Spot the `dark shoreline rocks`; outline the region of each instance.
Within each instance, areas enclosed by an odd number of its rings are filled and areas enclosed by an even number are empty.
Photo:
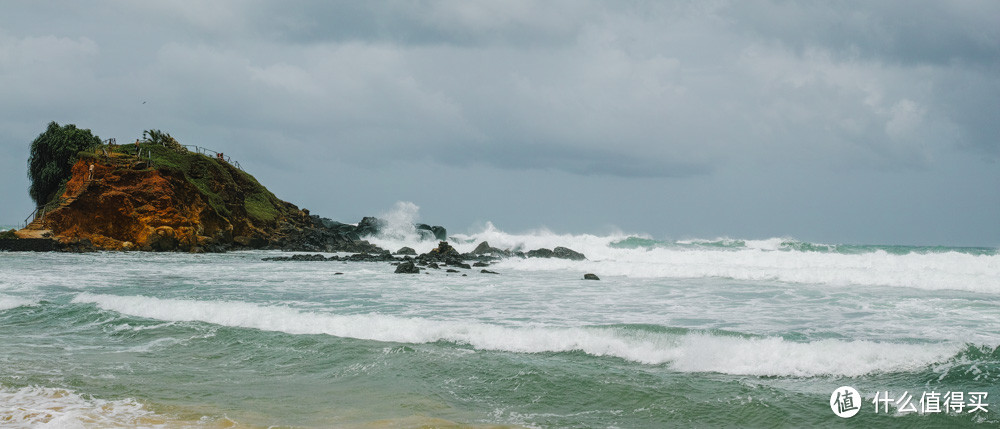
[[[0,251],[23,252],[31,251],[34,252],[49,252],[62,250],[63,246],[58,241],[46,238],[5,238],[0,240]]]
[[[420,274],[420,269],[413,262],[404,262],[399,264],[395,269],[395,273],[400,274]]]
[[[565,247],[555,247],[553,250],[542,248],[530,251],[526,253],[526,257],[549,258],[555,258],[573,260],[586,260],[586,255]]]
[[[417,252],[413,249],[409,247],[403,247],[401,248],[392,254],[397,255],[403,255],[416,256]]]
[[[498,249],[489,247],[487,242],[481,243],[474,252],[466,253],[461,253],[446,241],[441,241],[437,247],[424,254],[417,255],[415,249],[404,247],[393,253],[364,241],[355,242],[355,254],[346,257],[332,256],[328,258],[318,255],[295,255],[287,257],[272,257],[262,258],[266,261],[313,261],[328,260],[377,262],[382,261],[413,261],[416,265],[438,267],[442,265],[453,266],[469,269],[473,267],[488,267],[491,263],[510,257],[533,258],[558,258],[578,261],[587,259],[584,255],[571,249],[563,247],[557,247],[551,250],[543,248],[534,250],[524,253]],[[327,250],[330,252],[347,250]],[[484,252],[488,248],[491,252]],[[472,266],[466,262],[473,262]]]

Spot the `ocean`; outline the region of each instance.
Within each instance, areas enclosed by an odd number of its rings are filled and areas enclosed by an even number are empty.
[[[518,427],[547,428],[780,427],[995,427],[1000,425],[1000,258],[998,249],[817,244],[782,238],[763,240],[660,240],[635,234],[566,235],[540,231],[511,235],[488,224],[480,233],[454,235],[450,243],[465,253],[485,239],[494,247],[528,250],[562,245],[586,254],[587,261],[509,258],[488,267],[499,275],[459,269],[460,273],[396,274],[389,263],[261,261],[282,252],[258,251],[221,254],[136,253],[0,253],[0,427]],[[392,251],[406,245],[422,253],[437,246],[401,229],[370,241]],[[598,274],[600,281],[583,280],[584,273]]]

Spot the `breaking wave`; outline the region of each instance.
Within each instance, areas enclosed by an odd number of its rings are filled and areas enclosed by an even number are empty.
[[[664,365],[679,372],[713,372],[740,375],[808,377],[819,376],[857,376],[878,372],[910,372],[945,361],[964,350],[964,344],[914,344],[884,343],[861,340],[848,341],[831,339],[808,342],[796,342],[777,337],[761,337],[631,325],[592,327],[503,326],[474,322],[444,321],[373,314],[343,315],[308,312],[284,306],[268,306],[242,302],[163,299],[141,296],[118,296],[81,293],[72,302],[96,304],[99,308],[132,316],[167,321],[196,321],[226,326],[298,334],[322,334],[355,339],[418,344],[444,341],[484,350],[524,353],[581,352],[595,356],[611,356],[643,364]]]

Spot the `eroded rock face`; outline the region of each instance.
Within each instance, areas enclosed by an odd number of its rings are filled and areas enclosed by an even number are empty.
[[[289,203],[277,199],[250,176],[225,163],[186,172],[171,168],[147,169],[90,159],[78,161],[73,167],[62,205],[45,216],[43,225],[64,242],[87,239],[99,250],[189,251],[220,251],[243,248],[285,248],[291,250],[337,251],[348,247],[362,251],[381,250],[363,241],[354,241],[335,230],[316,223],[312,216]],[[92,163],[94,167],[93,180],[87,180]]]
[[[232,231],[236,226],[213,210],[192,184],[179,177],[157,170],[138,170],[95,163],[94,181],[86,182],[90,163],[82,160],[74,165],[64,198],[70,199],[65,206],[48,214],[44,222],[47,227],[64,240],[89,239],[97,249],[122,250],[133,248],[162,251],[185,249],[213,242],[216,234]],[[254,225],[242,224],[238,226],[256,233]]]
[[[169,153],[141,161],[130,154],[116,153],[99,158],[87,156],[75,163],[61,199],[46,207],[45,214],[32,231],[45,231],[65,245],[86,242],[90,248],[101,250],[119,250],[220,252],[235,249],[279,249],[287,251],[342,252],[387,256],[388,252],[364,240],[364,236],[377,235],[387,222],[373,217],[366,217],[357,225],[346,224],[320,217],[277,198],[250,175],[228,163],[195,153]],[[445,239],[446,231],[443,227],[419,224],[414,227],[428,238]],[[459,258],[453,249],[442,257]]]

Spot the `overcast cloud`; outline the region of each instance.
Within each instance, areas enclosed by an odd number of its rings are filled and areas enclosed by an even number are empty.
[[[3,157],[0,223],[16,224],[31,210],[24,167],[30,142],[52,120],[89,128],[103,138],[134,139],[145,129],[162,128],[186,144],[204,145],[232,156],[280,197],[324,215],[348,222],[387,210],[400,199],[421,205],[422,220],[462,232],[485,220],[512,231],[545,226],[561,232],[645,232],[658,238],[791,236],[816,241],[1000,246],[1000,2],[986,1],[858,1],[812,2],[766,1],[589,2],[582,1],[214,2],[5,2],[0,17],[0,153]]]

